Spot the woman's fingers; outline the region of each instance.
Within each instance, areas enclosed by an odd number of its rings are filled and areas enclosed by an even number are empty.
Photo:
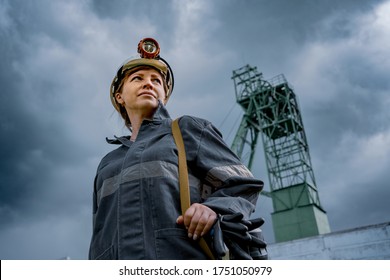
[[[195,203],[190,206],[190,207],[185,213],[183,219],[184,226],[187,228],[189,237],[195,240],[207,233],[211,229],[215,222],[217,217],[216,213],[211,209],[201,204]],[[179,216],[178,221],[181,221],[181,218]]]

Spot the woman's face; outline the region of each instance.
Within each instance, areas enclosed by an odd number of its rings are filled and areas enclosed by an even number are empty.
[[[165,98],[165,91],[162,76],[157,70],[150,68],[142,69],[135,72],[128,76],[123,85],[122,92],[116,94],[116,99],[118,103],[124,105],[128,114],[131,113],[140,114],[145,117],[151,117],[158,106],[158,101],[159,99],[164,102]]]

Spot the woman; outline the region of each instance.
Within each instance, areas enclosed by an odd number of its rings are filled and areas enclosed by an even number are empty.
[[[159,44],[151,38],[140,41],[139,48],[141,58],[130,60],[122,65],[112,83],[110,93],[112,104],[121,115],[131,132],[131,136],[107,140],[110,144],[120,144],[118,148],[107,154],[100,162],[94,184],[93,209],[93,232],[89,254],[89,259],[208,259],[196,240],[203,236],[209,236],[219,215],[241,213],[246,220],[254,210],[258,195],[263,186],[262,181],[254,179],[251,173],[239,160],[223,141],[219,132],[208,121],[190,116],[183,116],[179,122],[185,144],[190,181],[191,207],[181,216],[177,163],[178,165],[177,149],[171,133],[171,120],[165,106],[173,90],[173,76],[169,65],[159,55]]]

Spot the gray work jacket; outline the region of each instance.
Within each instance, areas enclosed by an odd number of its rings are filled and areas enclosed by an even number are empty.
[[[162,103],[154,114],[153,120],[145,120],[142,124],[135,142],[131,142],[128,137],[121,137],[107,142],[121,145],[106,155],[99,164],[94,184],[93,201],[93,230],[88,259],[208,259],[197,242],[188,238],[186,228],[176,224],[176,220],[181,213],[178,178],[178,160],[177,151],[171,131],[171,118]],[[254,210],[259,193],[262,189],[263,182],[255,178],[223,141],[220,133],[206,120],[189,116],[182,116],[179,122],[185,145],[190,180],[191,203],[201,203],[222,214],[241,212],[247,219]]]

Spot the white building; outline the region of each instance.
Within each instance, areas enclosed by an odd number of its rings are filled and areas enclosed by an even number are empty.
[[[337,232],[311,237],[285,242],[270,244],[268,246],[268,252],[270,260],[341,260],[355,260],[360,259],[367,260],[372,259],[377,260],[390,259],[390,222],[373,225]]]

